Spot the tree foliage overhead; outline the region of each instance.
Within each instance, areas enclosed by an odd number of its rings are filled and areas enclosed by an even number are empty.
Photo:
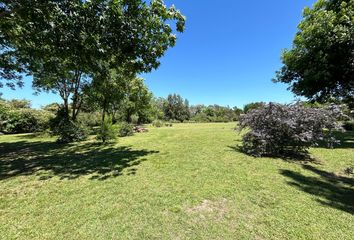
[[[319,0],[312,9],[306,8],[303,13],[303,19],[297,28],[299,29],[294,40],[292,49],[283,51],[282,59],[284,66],[277,73],[275,81],[289,84],[292,91],[296,94],[315,100],[325,101],[329,98],[350,99],[353,101],[354,91],[354,0]]]
[[[82,103],[84,88],[92,82],[92,76],[98,72],[102,75],[115,68],[123,66],[135,73],[151,71],[159,66],[159,59],[168,48],[175,45],[176,37],[168,22],[176,21],[176,30],[180,32],[184,31],[185,17],[173,7],[167,7],[162,0],[153,0],[148,3],[142,0],[59,0],[38,1],[18,0],[2,0],[0,4],[0,57],[1,65],[0,74],[1,79],[17,79],[16,72],[22,72],[33,76],[33,86],[39,90],[52,91],[59,93],[63,100],[67,113],[70,100],[72,105],[72,118],[75,119]]]

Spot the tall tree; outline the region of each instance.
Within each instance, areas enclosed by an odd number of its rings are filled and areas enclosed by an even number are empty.
[[[104,123],[106,114],[110,114],[113,118],[115,116],[115,112],[120,109],[123,102],[129,89],[129,82],[132,81],[135,76],[131,75],[131,73],[124,68],[118,68],[114,69],[111,69],[107,72],[97,72],[93,78],[94,80],[90,86],[85,89],[85,93],[87,97],[85,99],[85,104],[90,105],[91,109],[100,109],[102,112],[102,124]]]
[[[150,107],[150,103],[152,99],[152,93],[148,89],[144,83],[143,79],[138,77],[134,77],[128,84],[128,88],[127,89],[125,98],[122,104],[122,109],[125,115],[125,119],[128,123],[132,123],[132,117],[135,113],[138,117],[138,122],[141,123],[146,114],[146,110]]]
[[[176,94],[169,94],[167,98],[167,100],[164,104],[164,111],[165,117],[169,120],[175,120],[183,122],[184,121],[189,119],[190,117],[189,106],[188,99],[184,100],[180,95]]]
[[[303,19],[297,28],[299,29],[294,40],[292,49],[283,51],[282,60],[284,65],[277,73],[275,81],[289,84],[291,89],[295,94],[303,96],[313,100],[324,101],[331,98],[341,99],[346,99],[353,102],[354,98],[354,0],[318,0],[312,9],[306,7],[303,13]]]
[[[33,76],[33,86],[39,91],[52,91],[58,93],[62,97],[66,114],[69,115],[69,105],[71,105],[71,118],[75,120],[82,105],[84,89],[91,84],[95,74],[109,71],[118,67],[127,66],[135,73],[151,71],[159,66],[159,59],[169,47],[175,46],[176,37],[168,22],[176,21],[176,30],[180,32],[184,31],[185,17],[173,7],[167,8],[162,0],[153,0],[148,3],[142,0],[57,0],[39,1],[17,0],[2,0],[0,4],[0,58],[1,64],[0,77],[4,79],[15,79],[19,76],[14,73],[20,71]]]

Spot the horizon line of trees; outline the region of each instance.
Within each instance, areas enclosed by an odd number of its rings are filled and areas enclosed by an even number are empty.
[[[147,89],[142,78],[135,78],[125,92],[112,102],[105,107],[105,114],[112,120],[112,124],[124,122],[137,125],[151,123],[156,120],[172,122],[226,122],[237,121],[241,114],[253,108],[259,107],[262,103],[252,103],[245,105],[244,109],[240,109],[236,107],[222,106],[216,104],[210,105],[199,104],[195,105],[190,105],[188,100],[177,94],[169,94],[166,98],[160,97],[157,98]],[[0,97],[0,132],[5,133],[19,133],[43,131],[54,125],[60,125],[61,119],[56,119],[63,110],[63,105],[59,103],[53,103],[43,106],[39,109],[33,109],[31,106],[31,101],[24,99],[17,99],[5,100]],[[102,118],[102,109],[98,102],[86,97],[82,104],[81,111],[77,118],[77,122],[86,127],[92,127],[99,126],[106,120]],[[73,106],[69,102],[68,107],[69,115],[73,110]]]
[[[145,85],[143,79],[137,78],[130,87],[130,91],[125,92],[115,103],[105,107],[106,115],[112,120],[112,124],[124,122],[134,125],[148,124],[152,123],[156,120],[171,122],[234,122],[239,120],[241,115],[249,113],[253,110],[265,107],[268,104],[264,102],[254,102],[244,105],[243,110],[237,107],[221,106],[217,104],[207,105],[202,104],[190,105],[188,100],[177,94],[169,94],[166,98],[160,97],[154,97]],[[0,98],[0,132],[11,133],[18,133],[40,131],[46,130],[50,125],[48,122],[56,116],[62,107],[60,103],[52,103],[41,107],[41,109],[35,109],[31,108],[31,101],[24,99],[17,99],[7,100]],[[86,99],[82,106],[82,111],[78,117],[78,122],[87,127],[93,127],[100,126],[103,122],[101,109],[99,105],[92,104],[91,99]],[[313,102],[302,102],[306,107],[319,108],[324,108],[329,105]],[[347,111],[347,115],[351,115],[350,109],[348,106]],[[72,107],[69,103],[69,112],[72,112]]]

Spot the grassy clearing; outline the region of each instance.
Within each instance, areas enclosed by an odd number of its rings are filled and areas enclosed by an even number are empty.
[[[7,239],[352,239],[354,232],[354,179],[342,173],[345,168],[354,165],[354,133],[343,136],[344,146],[333,150],[320,148],[310,150],[317,161],[312,163],[266,158],[258,159],[246,156],[233,148],[240,143],[240,138],[233,130],[234,124],[225,124],[178,124],[171,128],[152,128],[149,132],[122,139],[116,144],[102,146],[92,141],[69,145],[59,145],[49,138],[37,138],[32,135],[0,136],[0,239]]]

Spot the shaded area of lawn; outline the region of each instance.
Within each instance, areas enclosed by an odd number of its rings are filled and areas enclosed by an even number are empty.
[[[309,173],[316,174],[316,176],[307,176],[298,172],[293,171],[289,170],[280,170],[280,173],[291,180],[288,183],[288,184],[297,188],[298,189],[315,196],[318,197],[317,201],[324,205],[345,211],[349,213],[354,214],[354,189],[352,188],[354,185],[354,179],[349,177],[341,176],[322,170],[310,165],[303,165],[303,168]]]
[[[64,145],[53,142],[42,142],[38,141],[34,142],[20,141],[16,142],[4,142],[0,143],[0,180],[6,179],[12,177],[24,175],[37,175],[42,181],[57,175],[61,179],[74,179],[81,176],[90,175],[90,179],[94,179],[103,180],[112,177],[120,176],[125,168],[129,175],[134,175],[138,169],[135,167],[145,160],[145,156],[156,153],[156,151],[142,150],[135,150],[126,146],[116,147],[118,146],[103,145],[96,143],[84,143],[72,145]]]
[[[318,202],[324,205],[350,213],[354,215],[354,178],[350,176],[342,176],[322,170],[314,166],[321,164],[317,159],[312,157],[308,152],[298,154],[294,153],[288,153],[277,156],[268,156],[268,158],[281,159],[284,161],[296,164],[301,164],[306,171],[306,175],[299,172],[286,169],[279,170],[281,174],[289,179],[288,184],[316,197]],[[333,150],[338,149],[349,149],[354,148],[354,131],[338,132],[340,131],[334,133],[335,138],[339,140],[340,144],[335,146]],[[240,153],[244,153],[241,146],[227,146],[231,149]],[[327,146],[322,143],[316,148],[324,148]]]
[[[337,132],[334,134],[335,138],[339,140],[340,142],[340,144],[334,147],[337,148],[354,148],[354,131],[347,131],[345,132]]]

